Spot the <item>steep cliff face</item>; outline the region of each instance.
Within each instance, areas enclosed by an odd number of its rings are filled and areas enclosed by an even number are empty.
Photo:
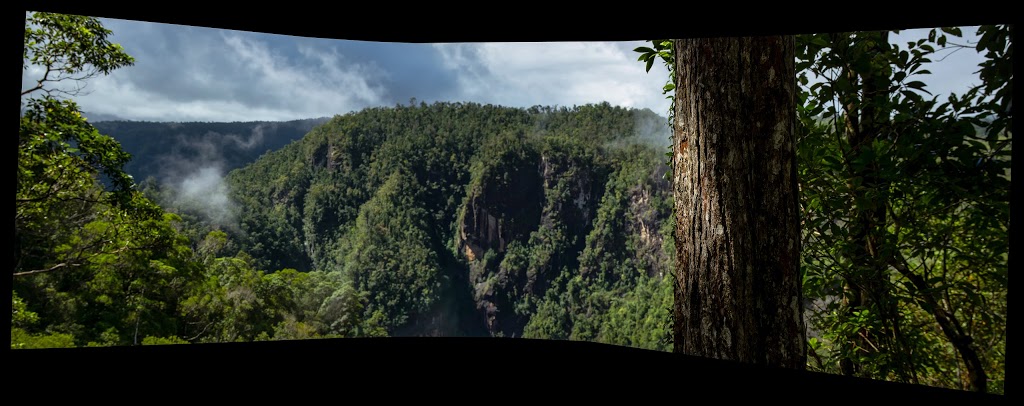
[[[663,228],[671,225],[667,217],[670,212],[666,199],[671,194],[669,182],[662,177],[667,170],[667,166],[657,166],[652,172],[645,183],[636,184],[629,188],[629,195],[625,226],[626,234],[630,236],[633,255],[637,260],[637,265],[650,277],[663,277],[668,269],[667,265],[671,260],[668,251],[664,249],[667,237]]]
[[[568,156],[562,151],[542,153],[540,164],[540,169],[544,182],[546,206],[543,224],[550,227],[557,221],[569,227],[569,232],[574,235],[582,235],[589,226],[595,212],[593,201],[600,196],[601,191],[595,188],[595,184],[599,184],[596,178],[605,176],[608,169],[593,161],[590,156],[576,157]]]
[[[309,155],[309,165],[313,168],[322,168],[330,172],[336,170],[339,164],[340,163],[336,161],[340,153],[331,140],[327,140],[327,141],[317,146],[311,155]]]
[[[527,168],[514,168],[512,177],[506,182],[484,176],[480,181],[481,186],[470,191],[462,210],[463,214],[457,237],[459,250],[468,261],[480,261],[488,250],[504,254],[509,242],[528,236],[538,225],[543,193],[542,181],[536,172],[532,172]]]
[[[456,250],[468,265],[468,283],[479,319],[491,335],[497,334],[503,325],[508,325],[514,298],[507,294],[512,285],[521,285],[518,280],[499,271],[498,266],[511,244],[526,240],[539,226],[543,206],[544,180],[537,168],[537,153],[530,145],[517,145],[513,149],[502,150],[500,144],[492,144],[491,148],[498,149],[493,160],[481,160],[469,188],[457,226],[456,239]]]
[[[548,144],[530,144],[526,160],[499,160],[491,164],[476,181],[480,186],[471,190],[462,209],[463,215],[458,225],[457,250],[468,264],[475,306],[491,335],[520,336],[532,312],[533,302],[543,295],[552,280],[564,266],[575,266],[576,258],[595,212],[594,202],[601,194],[593,185],[602,183],[595,179],[606,171],[586,156],[575,156]]]

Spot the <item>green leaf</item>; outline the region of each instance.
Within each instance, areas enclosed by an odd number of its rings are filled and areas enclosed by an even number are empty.
[[[989,49],[990,45],[995,38],[997,33],[996,30],[987,30],[979,39],[975,49],[980,52]]]
[[[905,83],[905,86],[915,89],[924,91],[924,87],[926,86],[923,82],[919,81],[913,81]]]
[[[942,27],[941,30],[946,33],[959,37],[963,36],[962,35],[962,30],[958,27]]]

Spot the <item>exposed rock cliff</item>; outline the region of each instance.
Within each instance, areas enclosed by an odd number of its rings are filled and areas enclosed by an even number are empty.
[[[478,187],[471,189],[465,203],[457,237],[458,250],[469,265],[470,282],[473,286],[475,304],[491,335],[519,336],[528,320],[530,302],[543,294],[550,282],[564,266],[573,265],[595,212],[594,203],[602,192],[594,187],[603,172],[585,157],[570,155],[556,148],[526,155],[533,159],[514,161],[511,171],[499,170],[511,162],[498,161],[477,180]],[[522,255],[528,250],[534,255]]]

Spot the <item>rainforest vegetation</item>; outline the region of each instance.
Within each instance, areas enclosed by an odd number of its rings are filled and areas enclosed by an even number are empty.
[[[148,345],[371,336],[479,336],[579,340],[671,351],[676,254],[671,169],[664,158],[672,143],[670,121],[655,112],[600,104],[519,108],[456,102],[416,103],[366,109],[330,118],[286,123],[185,123],[89,122],[69,94],[58,94],[55,78],[82,80],[132,66],[134,59],[107,39],[111,33],[94,18],[34,12],[26,22],[24,64],[46,68],[38,86],[23,90],[24,108],[18,142],[11,336],[11,348]],[[797,158],[800,208],[802,290],[810,370],[955,388],[1002,392],[1005,356],[1012,85],[1010,26],[981,26],[977,44],[962,44],[960,28],[935,29],[926,40],[896,44],[883,32],[797,36]],[[921,80],[933,58],[956,47],[985,55],[979,87],[940,99],[930,96]],[[673,67],[672,40],[658,40],[637,51],[648,66],[661,60]],[[185,193],[202,174],[215,192]],[[675,89],[674,75],[664,91]]]

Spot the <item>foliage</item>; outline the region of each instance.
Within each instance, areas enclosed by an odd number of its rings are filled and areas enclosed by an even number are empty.
[[[426,312],[438,298],[441,280],[438,274],[437,253],[425,244],[428,240],[426,211],[418,208],[413,193],[420,188],[415,180],[401,171],[396,171],[381,187],[372,199],[362,206],[352,234],[352,248],[346,258],[344,272],[352,277],[356,287],[369,298],[366,310],[368,317],[378,310],[383,313],[387,327],[394,328],[411,321],[408,316]]]
[[[55,99],[46,90],[42,98],[29,99],[19,135],[15,225],[15,248],[14,289],[24,301],[24,308],[38,316],[38,326],[24,326],[28,335],[39,337],[31,329],[52,338],[47,345],[65,345],[70,339],[81,344],[116,330],[132,334],[103,342],[137,342],[140,333],[173,329],[174,291],[193,269],[187,264],[183,243],[171,224],[175,219],[136,190],[132,178],[121,169],[130,158],[113,139],[98,133],[84,118],[73,101]],[[132,60],[103,38],[108,34],[94,19],[35,13],[26,22],[26,64],[46,64],[48,72],[58,68],[60,75],[105,73]],[[37,90],[45,90],[46,80],[41,80]]]
[[[579,253],[578,264],[564,267],[544,296],[524,330],[524,337],[535,338],[588,340],[653,349],[666,350],[670,349],[672,284],[665,278],[674,263],[671,246],[663,243],[666,239],[671,240],[671,233],[662,232],[663,224],[670,224],[671,202],[668,196],[668,182],[661,178],[656,155],[650,148],[632,148],[618,151],[610,157],[617,170],[609,176],[591,228]]]
[[[667,349],[667,271],[672,260],[668,216],[671,203],[654,148],[664,145],[664,119],[651,112],[614,107],[608,104],[520,109],[469,103],[442,103],[375,108],[336,117],[312,128],[302,139],[248,123],[89,123],[72,100],[57,100],[44,91],[44,98],[29,100],[19,140],[17,231],[18,263],[13,291],[12,348],[141,345],[403,335],[478,334],[567,338]],[[35,13],[26,24],[40,46],[26,63],[55,63],[71,74],[105,73],[132,62],[116,45],[105,42],[109,32],[90,19]],[[178,178],[152,176],[159,154],[154,148],[199,156],[192,166],[225,164],[235,223],[219,223],[179,199]],[[244,147],[259,127],[274,150],[257,157]],[[71,47],[47,20],[67,25],[90,40]],[[140,139],[181,132],[183,139],[141,144]],[[468,225],[478,220],[499,224],[483,234]],[[181,146],[197,140],[221,156]],[[466,254],[469,242],[484,246],[478,258]],[[140,187],[127,173],[133,171],[147,179]]]
[[[147,336],[142,341],[142,345],[162,345],[185,344],[190,343],[176,336],[162,337],[157,337]]]
[[[182,301],[181,309],[190,327],[188,331],[190,340],[217,342],[252,341],[260,334],[272,331],[275,320],[265,296],[260,294],[264,288],[263,283],[263,273],[253,269],[245,258],[218,258],[206,268],[205,280],[193,286],[193,293]]]
[[[330,318],[369,321],[375,313],[389,334],[480,334],[480,329],[495,329],[488,334],[519,336],[549,289],[563,289],[550,284],[564,269],[576,269],[609,175],[622,165],[634,165],[630,180],[660,185],[634,188],[635,197],[644,201],[635,208],[652,237],[637,251],[659,279],[665,272],[660,218],[668,215],[665,181],[646,178],[662,175],[648,142],[659,142],[646,134],[658,128],[641,128],[644,122],[665,122],[648,111],[627,110],[606,104],[559,108],[537,106],[527,109],[456,103],[438,103],[371,109],[336,117],[311,131],[307,136],[227,176],[240,211],[242,248],[253,255],[255,265],[266,268],[293,267],[302,271],[317,269],[351,283],[351,293],[336,294],[330,309],[362,309],[362,315]],[[500,225],[502,243],[467,229],[467,224],[485,220],[489,215]],[[467,243],[484,245],[476,258],[466,257]],[[490,327],[474,324],[489,314],[498,318]],[[642,233],[639,226],[631,222],[621,232]],[[608,261],[626,261],[632,254],[619,255]]]
[[[468,103],[441,103],[366,109],[311,126],[275,138],[261,157],[235,150],[227,156],[232,203],[238,206],[237,224],[223,228],[183,206],[167,212],[155,202],[175,206],[172,186],[156,178],[141,191],[125,169],[145,171],[105,129],[145,156],[156,153],[137,144],[145,134],[173,131],[176,126],[118,122],[93,127],[72,101],[50,97],[77,91],[46,88],[51,83],[104,74],[133,62],[94,18],[35,13],[26,20],[25,66],[41,65],[47,73],[22,95],[40,92],[44,97],[29,100],[19,133],[14,284],[12,292],[12,349],[465,333],[593,341],[663,350],[670,348],[673,252],[670,190],[657,151],[663,144],[643,133],[641,122],[660,118],[650,112],[599,105],[518,109]],[[978,70],[983,83],[962,95],[934,98],[919,77],[937,53],[965,47],[946,39],[962,35],[958,28],[935,29],[927,40],[891,45],[886,33],[839,33],[799,36],[799,152],[805,297],[811,301],[811,369],[942,386],[1001,392],[1004,379],[1012,87],[1011,26],[982,26],[974,49],[987,57]],[[672,41],[660,40],[636,50],[649,69],[659,57],[673,72]],[[256,130],[238,123],[182,125],[223,134]]]
[[[656,60],[660,58],[668,70],[669,74],[669,79],[663,87],[662,91],[671,102],[668,111],[668,123],[670,128],[674,128],[675,116],[675,88],[677,87],[675,70],[674,41],[670,39],[662,39],[658,40],[650,40],[652,47],[637,47],[633,51],[640,53],[638,60],[646,63],[646,71],[649,72]],[[672,147],[670,142],[668,149],[670,150],[664,154],[669,158],[664,162],[671,170],[672,166]],[[671,179],[671,171],[665,173],[665,179]],[[671,141],[673,136],[670,135],[669,140]]]
[[[21,328],[12,328],[11,333],[11,349],[57,348],[71,348],[76,346],[73,337],[69,334],[56,333],[46,334],[32,334]]]
[[[661,59],[664,64],[669,70],[669,80],[663,88],[663,94],[667,94],[666,98],[672,100],[669,110],[669,123],[671,124],[674,120],[674,92],[676,85],[674,50],[674,41],[669,39],[663,39],[659,40],[651,40],[652,47],[638,47],[633,50],[639,53],[638,61],[645,62],[648,73],[657,59]]]
[[[33,327],[39,322],[39,318],[37,314],[28,309],[24,301],[15,292],[12,297],[11,349],[17,349],[40,348],[65,348],[74,347],[74,340],[69,334],[51,333],[41,333],[33,334],[26,330]]]
[[[107,203],[127,206],[143,215],[153,216],[159,210],[135,198],[133,178],[121,169],[130,158],[112,138],[101,134],[85,120],[74,101],[45,98],[29,100],[27,110],[22,118],[19,139],[18,203],[24,205],[71,200],[92,186],[91,178],[99,174],[109,186],[111,193],[105,195]]]
[[[933,29],[928,38],[905,44],[891,44],[886,33],[823,34],[798,38],[798,78],[802,86],[800,116],[802,127],[798,144],[803,220],[803,264],[805,296],[816,301],[810,312],[815,337],[811,368],[877,378],[977,390],[1001,391],[1005,338],[1005,307],[1009,214],[1009,91],[1013,86],[1007,56],[1009,26],[980,27],[977,50],[987,52],[981,71],[982,84],[961,95],[952,94],[942,99],[931,95],[920,78],[935,55],[953,46],[946,37],[960,37],[960,28]]]
[[[23,57],[24,63],[23,68],[27,70],[29,65],[36,65],[44,68],[44,73],[35,86],[22,91],[23,96],[41,89],[49,97],[53,92],[75,95],[81,90],[85,80],[100,74],[107,74],[116,69],[134,64],[134,59],[125,53],[121,46],[110,42],[107,38],[112,32],[104,27],[96,18],[82,16],[37,12],[28,16],[26,21]],[[57,83],[71,80],[76,87],[71,90],[46,87],[52,83]]]
[[[810,319],[810,369],[942,386],[1001,392],[1004,366],[1006,281],[1012,89],[1012,26],[980,26],[977,44],[957,44],[948,39],[962,36],[960,27],[932,29],[928,38],[906,44],[890,44],[887,33],[836,33],[798,36],[797,80],[801,86],[798,158],[802,214],[804,295],[812,304],[807,311]],[[950,95],[941,100],[929,93],[921,77],[934,56],[972,48],[987,58],[978,66],[982,83],[961,95]],[[671,69],[667,92],[674,83],[672,41],[658,40],[635,50],[649,70],[658,57]]]

